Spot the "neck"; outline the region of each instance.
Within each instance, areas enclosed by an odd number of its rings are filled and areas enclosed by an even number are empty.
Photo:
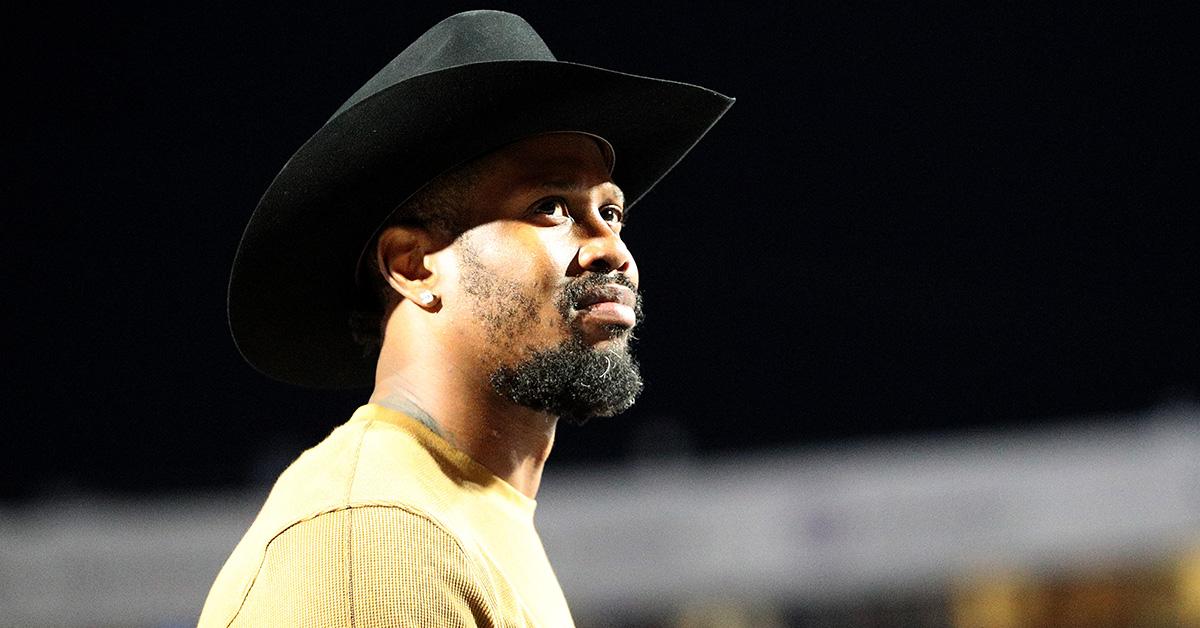
[[[454,447],[465,453],[530,498],[536,497],[545,462],[552,448],[558,418],[519,406],[499,397],[486,380],[464,372],[452,364],[435,367],[420,365],[388,355],[386,349],[380,357],[376,385],[369,402],[400,411],[423,423]]]

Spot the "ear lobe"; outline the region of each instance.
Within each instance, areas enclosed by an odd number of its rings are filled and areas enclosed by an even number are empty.
[[[376,261],[378,270],[393,289],[407,299],[415,299],[421,292],[431,290],[436,282],[436,273],[426,263],[426,253],[431,250],[430,234],[422,228],[406,226],[393,226],[384,230],[379,237],[376,249]]]

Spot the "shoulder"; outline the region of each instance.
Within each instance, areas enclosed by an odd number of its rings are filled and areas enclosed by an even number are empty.
[[[293,524],[273,538],[267,546],[263,562],[232,625],[411,625],[494,626],[495,593],[488,575],[464,548],[459,540],[429,515],[413,508],[390,506],[359,506],[331,511]]]

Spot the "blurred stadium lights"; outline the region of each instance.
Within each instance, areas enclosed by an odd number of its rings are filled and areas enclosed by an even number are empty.
[[[1019,433],[980,433],[851,444],[706,460],[677,456],[622,466],[548,471],[539,499],[538,526],[580,626],[851,625],[865,618],[874,626],[932,625],[986,627],[1082,625],[1200,625],[1200,405],[1178,404],[1138,417],[1097,417]],[[254,492],[142,501],[81,498],[0,509],[0,626],[192,625],[215,572],[254,515],[264,493]]]

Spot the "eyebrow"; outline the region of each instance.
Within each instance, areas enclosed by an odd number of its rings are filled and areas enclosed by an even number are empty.
[[[577,194],[584,194],[589,192],[594,186],[588,186],[578,181],[568,180],[557,180],[546,182],[537,186],[538,189],[551,192],[567,192]],[[618,203],[623,207],[625,203],[624,193],[615,183],[608,182],[600,185],[606,187],[608,192],[615,197]]]

